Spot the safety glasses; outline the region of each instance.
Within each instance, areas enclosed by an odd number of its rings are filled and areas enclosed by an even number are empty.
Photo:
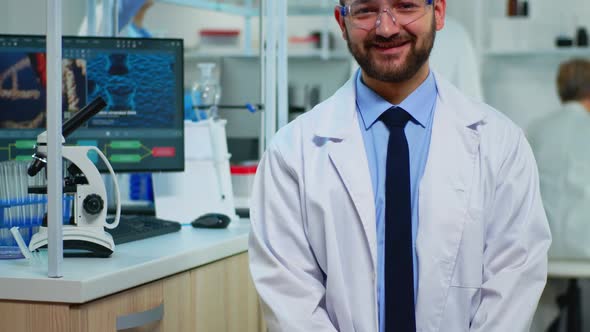
[[[389,1],[390,6],[383,6],[384,0],[355,0],[349,4],[344,6],[340,6],[340,11],[342,16],[348,18],[353,27],[369,31],[379,27],[382,22],[383,14],[385,13],[390,16],[393,22],[403,26],[409,25],[424,16],[427,12],[427,8],[432,5],[434,0],[397,0]]]

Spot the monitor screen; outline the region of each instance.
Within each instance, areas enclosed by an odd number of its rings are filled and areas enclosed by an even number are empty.
[[[80,37],[63,37],[62,56],[62,103],[63,121],[67,120],[88,103],[100,95],[109,105],[66,139],[66,145],[96,146],[105,154],[116,172],[139,172],[182,171],[184,166],[183,109],[183,43],[181,39],[155,39]],[[38,134],[46,129],[46,77],[45,36],[0,35],[0,160],[30,160]],[[101,171],[106,171],[106,167],[95,154],[90,157]]]

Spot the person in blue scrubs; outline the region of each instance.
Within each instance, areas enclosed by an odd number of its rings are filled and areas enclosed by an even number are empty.
[[[154,4],[156,0],[121,0],[117,2],[118,10],[118,30],[120,35],[123,36],[138,38],[151,38],[152,34],[144,25],[144,19],[147,12]],[[103,7],[104,3],[100,2],[95,8],[96,22],[96,35],[100,35],[103,30]],[[88,17],[84,17],[78,33],[80,35],[88,35]]]
[[[143,21],[147,12],[153,5],[155,1],[153,0],[129,0],[120,2],[121,6],[119,13],[119,22],[125,22],[129,22],[126,28],[127,30],[127,35],[130,37],[151,38],[152,34],[145,28]],[[119,25],[120,30],[125,27],[120,24]]]

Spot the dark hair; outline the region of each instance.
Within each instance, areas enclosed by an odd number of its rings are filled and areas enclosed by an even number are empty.
[[[569,61],[565,62],[560,65],[557,80],[558,91],[562,102],[577,101],[588,98],[590,98],[590,61],[583,59],[574,59]]]

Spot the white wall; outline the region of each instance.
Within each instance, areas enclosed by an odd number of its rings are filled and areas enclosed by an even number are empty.
[[[41,1],[37,0],[1,0],[0,21],[0,33],[7,34],[45,34],[46,30],[46,0]],[[62,0],[62,22],[63,34],[76,34],[83,14],[86,8],[86,1],[80,0]]]

